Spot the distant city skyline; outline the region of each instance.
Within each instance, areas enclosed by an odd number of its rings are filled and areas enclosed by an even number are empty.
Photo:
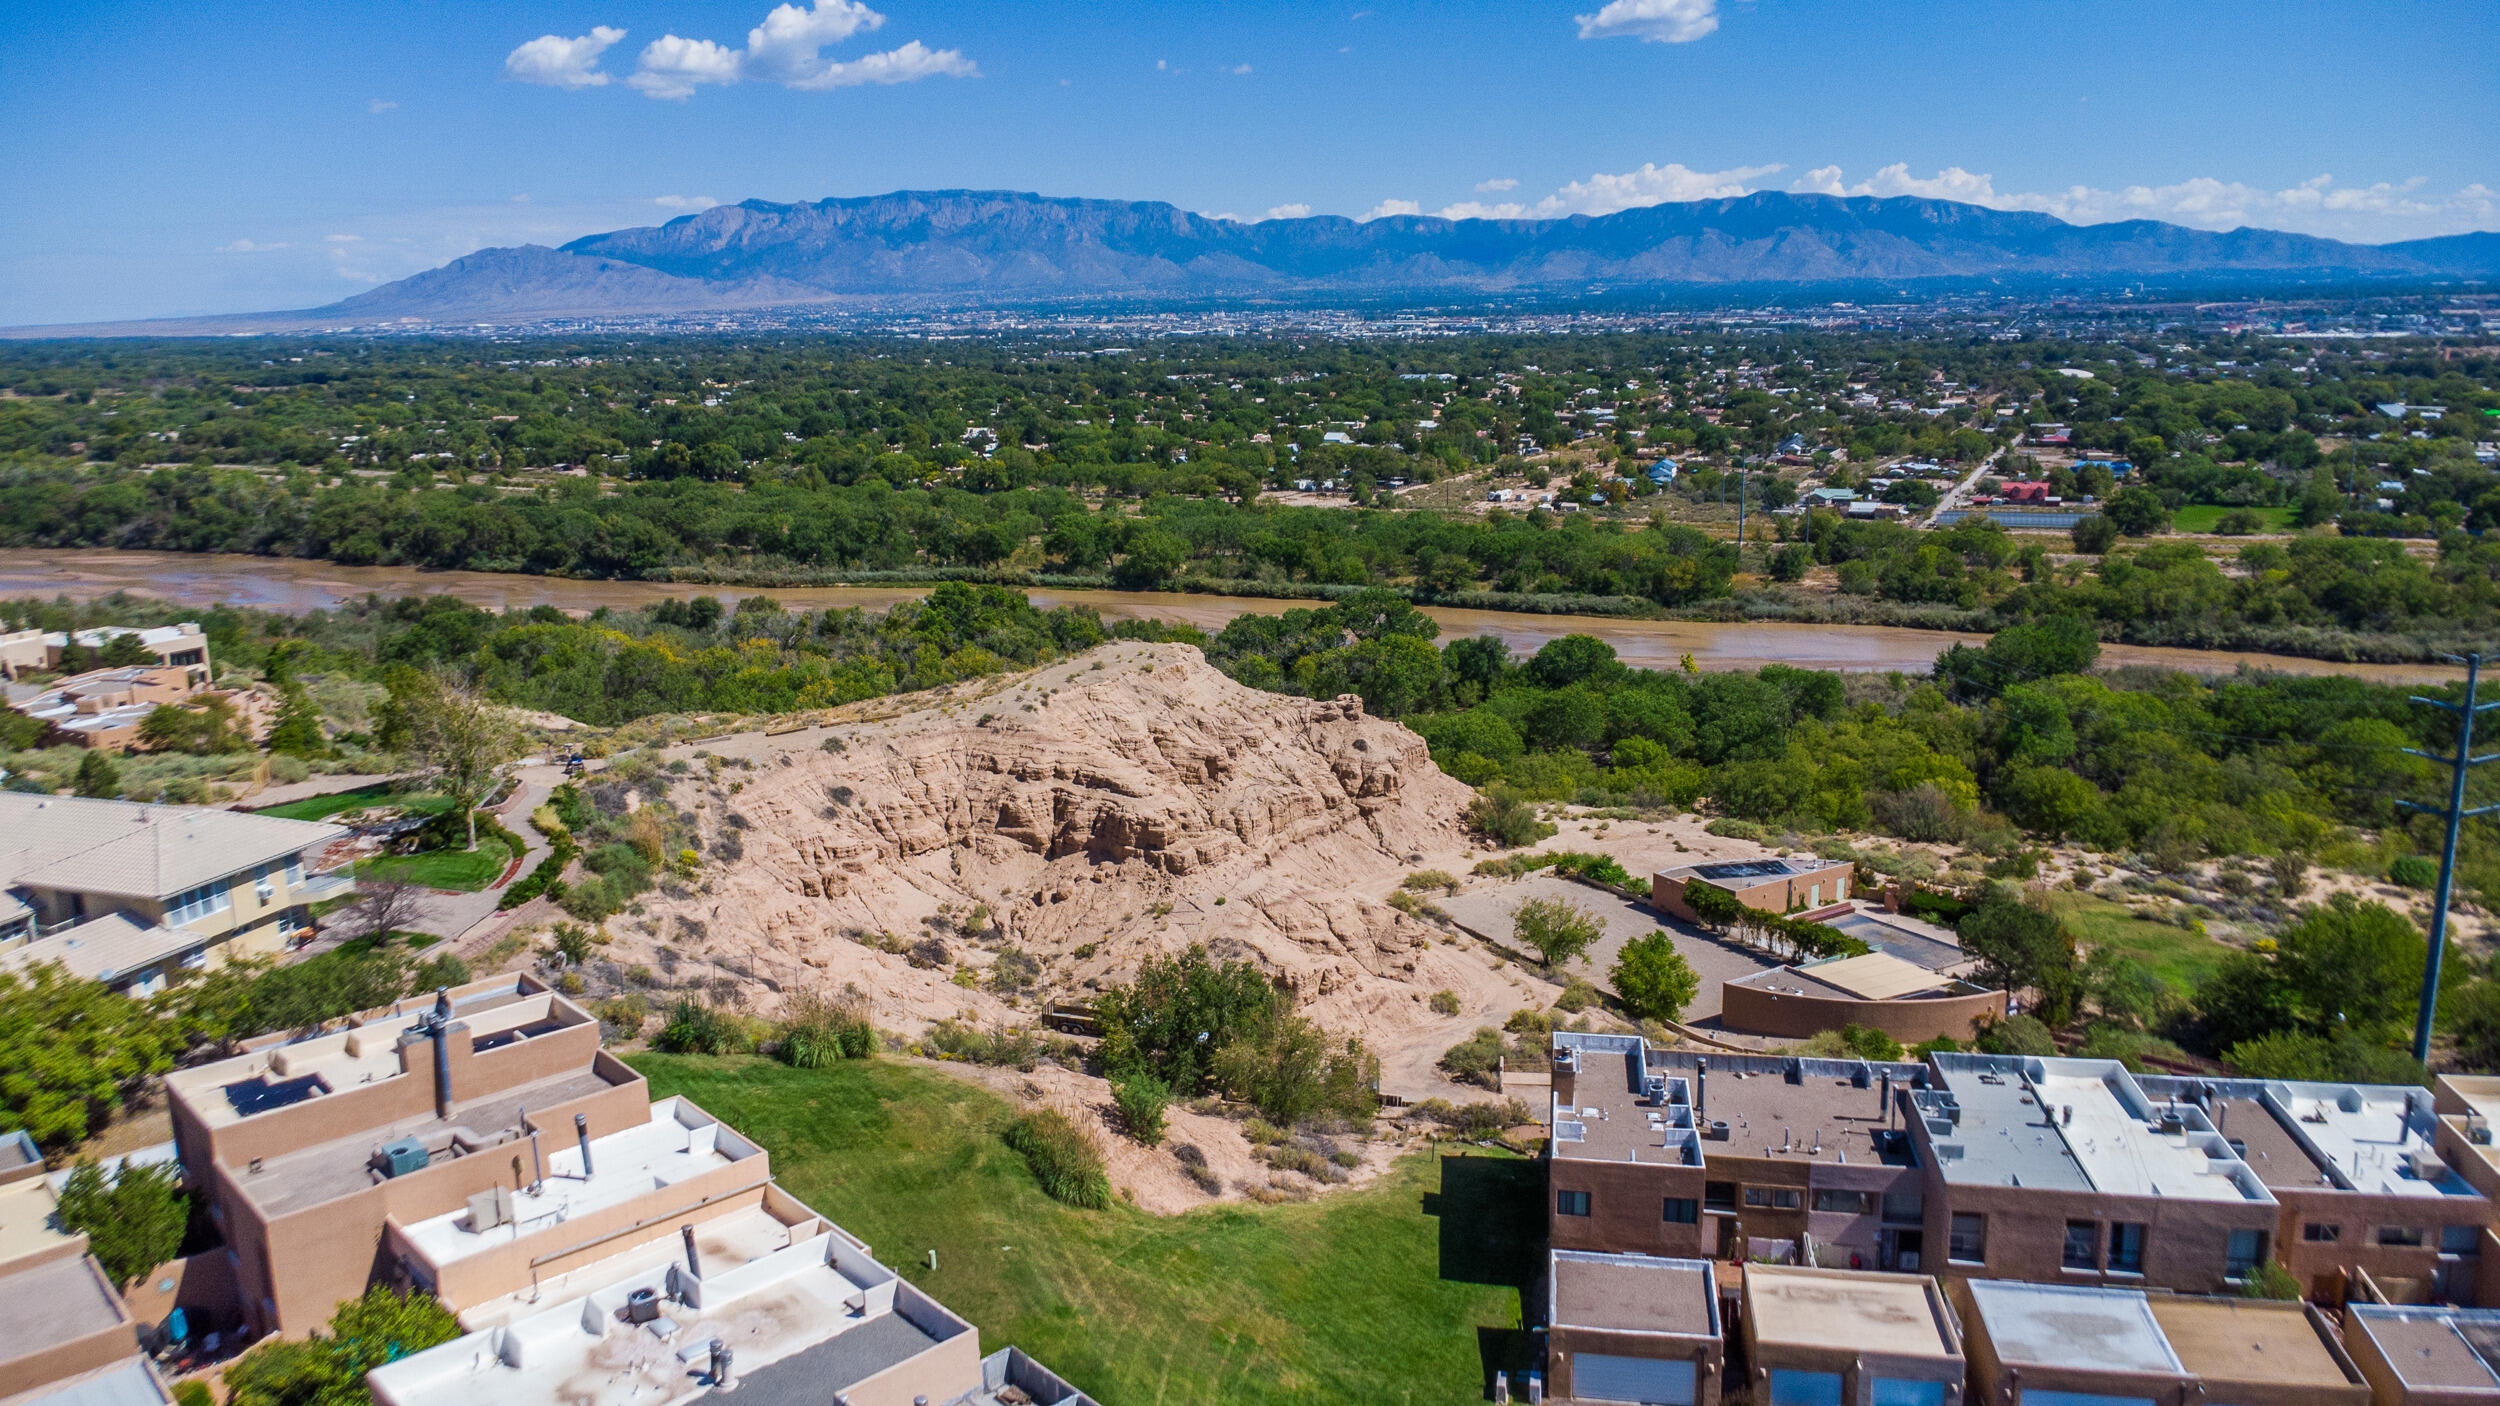
[[[492,245],[562,242],[746,198],[792,201],[911,188],[987,188],[1169,203],[1244,221],[1309,214],[1552,217],[1763,189],[1950,198],[2086,222],[2149,217],[2212,230],[2251,225],[2374,243],[2500,227],[2500,164],[2481,135],[2500,131],[2500,73],[2433,56],[2489,52],[2500,22],[2488,0],[2428,0],[2397,13],[2359,3],[2113,0],[2092,7],[1802,0],[1569,0],[1466,9],[1408,3],[1049,8],[914,0],[565,0],[434,8],[277,0],[246,13],[132,0],[0,11],[0,119],[14,135],[14,218],[0,225],[0,324],[312,307]]]

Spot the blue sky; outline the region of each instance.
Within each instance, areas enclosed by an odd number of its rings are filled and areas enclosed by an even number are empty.
[[[563,240],[741,198],[797,200],[910,188],[973,187],[1168,201],[1205,213],[1586,212],[1756,188],[1931,194],[2096,220],[2150,216],[2221,229],[2245,223],[2376,242],[2500,225],[2500,7],[2489,0],[2262,0],[1587,0],[1426,3],[1023,4],[824,0],[778,10],[767,0],[560,0],[219,4],[24,0],[0,6],[0,129],[12,137],[0,252],[0,325],[296,307],[325,303],[487,245]]]

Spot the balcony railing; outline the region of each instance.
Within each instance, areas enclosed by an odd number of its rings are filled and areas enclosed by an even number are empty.
[[[316,902],[353,891],[355,884],[354,876],[344,870],[312,875],[293,887],[294,896],[305,902]]]

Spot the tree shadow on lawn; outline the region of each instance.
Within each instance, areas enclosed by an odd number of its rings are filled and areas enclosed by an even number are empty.
[[[1531,1302],[1538,1289],[1544,1246],[1544,1168],[1539,1162],[1519,1158],[1468,1156],[1462,1153],[1438,1158],[1441,1188],[1422,1197],[1422,1212],[1438,1220],[1438,1277],[1446,1281],[1516,1288],[1521,1292],[1522,1322],[1533,1321]],[[1482,1378],[1489,1396],[1495,1372],[1519,1372],[1534,1366],[1530,1336],[1521,1326],[1479,1326],[1477,1332]]]

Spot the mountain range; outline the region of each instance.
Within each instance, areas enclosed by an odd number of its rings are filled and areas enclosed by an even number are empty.
[[[490,248],[305,314],[264,314],[234,322],[506,321],[912,301],[1025,302],[1106,297],[1174,299],[1248,295],[1543,294],[1957,280],[2017,284],[2107,285],[2133,281],[2273,283],[2500,280],[2500,233],[2475,233],[2374,246],[2253,228],[2216,232],[2145,220],[2079,226],[2042,214],[1913,197],[1847,197],[1769,192],[1554,219],[1280,218],[1251,223],[1191,213],[1171,205],[955,189],[788,204],[751,200],[563,245]]]

